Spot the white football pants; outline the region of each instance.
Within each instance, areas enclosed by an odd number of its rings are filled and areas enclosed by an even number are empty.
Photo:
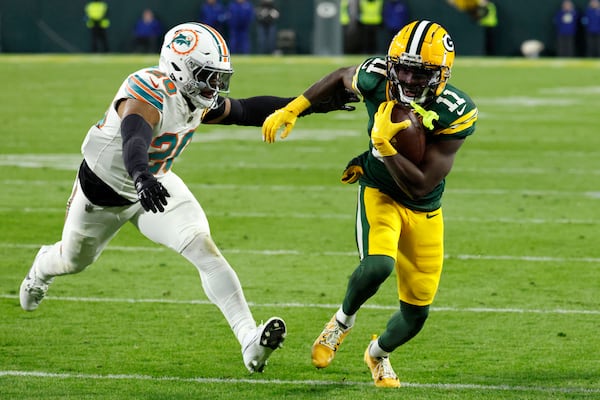
[[[139,203],[133,205],[120,207],[103,207],[92,205],[83,193],[77,178],[67,206],[67,212],[61,241],[55,243],[51,250],[39,256],[35,266],[40,278],[47,279],[56,276],[81,272],[98,258],[109,242],[126,222],[132,222],[142,234],[154,242],[168,247],[180,253],[198,269],[204,291],[211,302],[219,308],[229,323],[240,345],[245,334],[257,327],[250,311],[237,275],[212,240],[208,221],[202,207],[182,180],[172,171],[159,179],[169,193],[168,204],[162,213],[145,212]]]

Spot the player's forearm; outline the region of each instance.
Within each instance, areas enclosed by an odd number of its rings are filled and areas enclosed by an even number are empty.
[[[334,94],[338,90],[345,88],[351,89],[351,82],[355,67],[344,67],[336,70],[322,78],[307,89],[303,94],[311,104],[316,104],[326,99]]]
[[[434,189],[426,187],[426,181],[424,173],[408,159],[398,153],[398,154],[386,157],[383,158],[386,168],[396,183],[404,193],[405,193],[413,200],[421,198]]]
[[[136,114],[130,114],[123,119],[121,125],[121,132],[123,143],[123,160],[126,168],[131,177],[135,180],[137,176],[148,171],[148,149],[152,139],[152,128],[142,117]]]
[[[247,126],[261,126],[267,116],[276,110],[283,107],[294,99],[288,98],[272,96],[256,96],[243,99],[237,99],[229,98],[230,107],[227,112],[218,109],[210,111],[204,118],[203,123],[216,123],[225,125],[232,124]],[[226,116],[220,118],[219,113]]]

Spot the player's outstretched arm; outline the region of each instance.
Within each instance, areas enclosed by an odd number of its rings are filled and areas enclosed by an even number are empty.
[[[263,140],[269,143],[274,143],[277,133],[283,126],[283,130],[280,136],[283,139],[288,136],[295,124],[298,117],[313,105],[318,109],[318,105],[329,104],[335,106],[339,99],[343,99],[345,105],[334,109],[340,109],[353,110],[353,106],[348,106],[346,103],[358,100],[355,93],[346,91],[346,89],[352,90],[352,80],[356,67],[355,66],[341,68],[327,75],[307,89],[304,93],[290,102],[284,107],[277,110],[266,118],[262,126]],[[333,110],[333,108],[323,111],[324,112]]]
[[[218,107],[206,111],[202,118],[202,124],[214,124],[229,125],[233,124],[245,126],[262,126],[266,118],[275,111],[284,107],[295,99],[264,95],[241,99],[227,98],[220,102]],[[313,103],[310,107],[300,113],[300,117],[314,113],[325,113],[339,110],[352,111],[356,108],[347,103],[359,102],[359,98],[351,91],[347,89],[343,89],[334,93],[333,95],[317,103]]]

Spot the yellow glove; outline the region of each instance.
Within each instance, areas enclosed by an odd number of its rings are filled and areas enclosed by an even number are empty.
[[[262,128],[263,141],[270,143],[275,142],[276,134],[283,125],[284,129],[280,136],[282,139],[286,138],[294,127],[298,115],[310,107],[311,103],[304,95],[300,95],[284,107],[277,110],[267,117],[263,123]]]
[[[391,113],[396,101],[389,101],[387,102],[381,103],[374,117],[374,124],[371,133],[371,140],[374,146],[382,156],[392,156],[397,154],[397,150],[393,147],[389,141],[400,131],[405,129],[411,126],[411,121],[407,119],[403,121],[395,123],[391,121]]]
[[[364,172],[363,168],[359,165],[349,165],[344,171],[341,178],[341,182],[347,184],[352,184],[359,180],[360,178],[364,173]]]
[[[424,126],[430,130],[434,130],[433,120],[439,120],[439,115],[435,111],[431,110],[426,110],[415,102],[411,101],[410,105],[422,118],[422,122]]]

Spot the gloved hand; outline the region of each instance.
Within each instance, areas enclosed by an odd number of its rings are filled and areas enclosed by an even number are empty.
[[[355,183],[364,174],[363,165],[364,161],[368,155],[370,151],[367,151],[349,161],[342,175],[341,180],[342,183],[351,184]]]
[[[382,156],[392,156],[397,154],[397,150],[389,142],[398,132],[411,126],[411,121],[407,119],[403,121],[395,123],[391,121],[391,113],[396,101],[390,101],[381,103],[374,117],[374,124],[371,133],[371,140],[374,146]]]
[[[263,123],[262,128],[263,140],[269,143],[273,143],[276,138],[276,134],[283,125],[284,129],[280,136],[282,140],[287,137],[293,128],[297,119],[298,115],[310,107],[311,105],[304,95],[300,95],[295,99],[282,108],[277,110],[267,117]]]
[[[135,176],[135,186],[140,203],[145,211],[152,211],[153,213],[162,212],[167,204],[166,198],[171,196],[160,182],[149,172],[145,172]]]
[[[362,166],[358,165],[348,165],[343,172],[341,179],[341,182],[347,184],[352,184],[358,181],[364,173]]]
[[[360,101],[359,97],[351,90],[344,87],[335,92],[333,95],[318,103],[312,105],[308,111],[315,113],[328,113],[328,112],[341,110],[346,111],[354,111],[355,107],[346,103],[354,103]]]

